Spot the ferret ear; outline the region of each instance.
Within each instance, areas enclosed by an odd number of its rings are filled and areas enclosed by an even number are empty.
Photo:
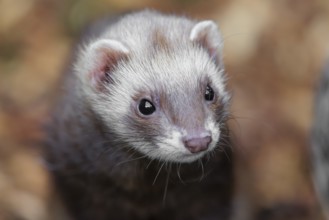
[[[87,70],[92,84],[92,85],[100,89],[102,85],[110,81],[111,74],[116,67],[119,62],[128,57],[129,52],[128,48],[124,46],[121,42],[115,40],[107,39],[103,39],[95,42],[90,45],[87,50],[85,54],[85,59],[83,60],[87,63],[84,64],[88,66]]]
[[[203,47],[207,49],[209,54],[211,58],[220,63],[221,61],[221,52],[223,43],[222,40],[221,35],[217,26],[213,21],[209,20],[205,20],[198,23],[193,27],[190,33],[190,39],[191,41],[201,45]]]

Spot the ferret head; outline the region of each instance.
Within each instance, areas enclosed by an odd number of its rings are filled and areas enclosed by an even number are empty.
[[[121,142],[133,148],[152,159],[157,159],[163,161],[185,163],[192,162],[202,157],[213,150],[221,140],[221,128],[224,127],[229,96],[225,89],[225,85],[221,58],[220,57],[222,41],[216,25],[211,21],[202,21],[198,23],[192,23],[188,30],[176,37],[156,28],[146,36],[147,40],[140,45],[129,43],[129,40],[120,40],[104,38],[95,41],[86,47],[80,58],[76,71],[84,88],[84,94],[90,102],[96,114],[100,116],[109,130],[114,134],[116,141]]]

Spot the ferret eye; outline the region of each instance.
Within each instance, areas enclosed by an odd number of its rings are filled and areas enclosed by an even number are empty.
[[[146,115],[150,115],[154,112],[155,112],[156,109],[152,102],[146,99],[142,99],[139,104],[138,108],[141,114]]]
[[[205,99],[208,101],[212,101],[214,98],[214,92],[212,88],[208,85],[207,85],[205,93]]]

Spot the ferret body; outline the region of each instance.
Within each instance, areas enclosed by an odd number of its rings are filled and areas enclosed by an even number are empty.
[[[81,220],[99,219],[228,219],[233,185],[231,152],[226,123],[228,116],[229,95],[226,90],[223,64],[221,59],[222,39],[215,23],[211,21],[193,21],[183,17],[169,16],[152,11],[141,11],[124,16],[115,23],[102,29],[101,34],[89,40],[77,54],[74,67],[65,80],[65,90],[54,111],[52,119],[48,126],[48,138],[46,144],[46,160],[62,198],[73,218]]]
[[[315,116],[312,134],[312,154],[314,173],[314,181],[317,192],[326,215],[326,219],[329,219],[329,61],[327,63],[320,80],[318,91],[316,99],[315,112]]]

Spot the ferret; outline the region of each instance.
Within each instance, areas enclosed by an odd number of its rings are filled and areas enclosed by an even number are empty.
[[[317,94],[315,105],[315,115],[311,138],[312,142],[312,158],[314,175],[313,176],[314,184],[322,206],[326,215],[326,219],[329,219],[329,59],[321,77]]]
[[[223,40],[216,24],[211,20],[198,21],[174,15],[166,15],[150,10],[146,10],[125,15],[103,27],[90,39],[84,39],[84,43],[78,51],[71,69],[65,78],[63,93],[53,112],[51,120],[47,126],[47,138],[45,146],[45,156],[47,165],[53,176],[55,184],[72,218],[81,220],[138,219],[228,219],[231,211],[231,201],[233,185],[232,152],[227,125],[229,110],[230,94],[227,90],[222,55]]]

